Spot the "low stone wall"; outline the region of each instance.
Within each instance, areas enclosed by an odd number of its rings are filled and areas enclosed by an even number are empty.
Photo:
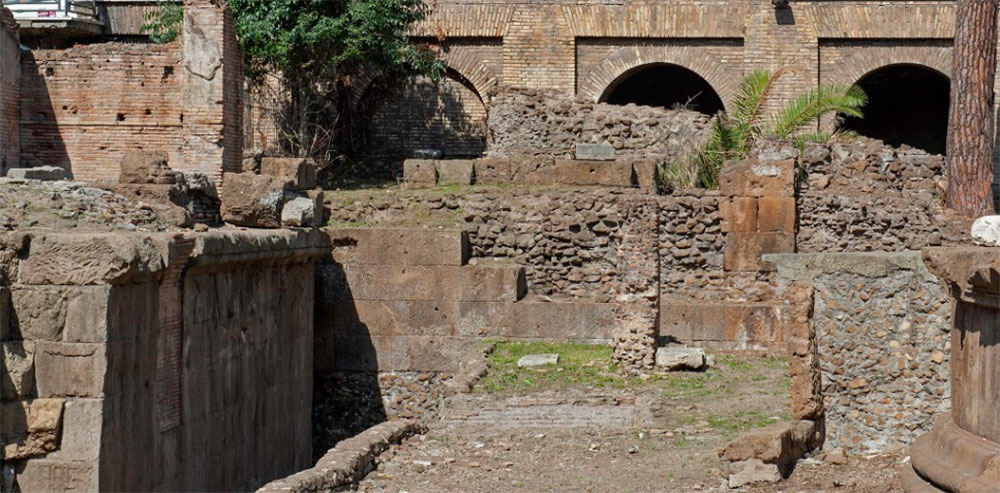
[[[574,158],[576,143],[607,143],[614,147],[618,157],[640,158],[653,157],[663,162],[686,160],[699,147],[709,123],[709,117],[698,112],[630,105],[624,106],[596,103],[568,96],[560,92],[519,89],[503,89],[489,100],[487,123],[490,137],[486,153],[486,157],[546,156],[560,158]]]
[[[827,443],[834,447],[842,446],[856,452],[895,450],[911,443],[916,436],[930,429],[936,418],[949,409],[949,361],[951,304],[947,295],[924,265],[919,252],[894,253],[808,254],[768,256],[776,263],[781,278],[810,285],[815,289],[812,319],[822,375],[822,390],[827,426]]]
[[[318,233],[262,230],[179,234],[112,234],[8,233],[0,237],[0,284],[9,284],[10,308],[4,308],[7,287],[0,289],[0,326],[3,344],[4,475],[23,491],[88,490],[247,490],[311,464],[313,282],[316,256],[330,252],[327,237]]]

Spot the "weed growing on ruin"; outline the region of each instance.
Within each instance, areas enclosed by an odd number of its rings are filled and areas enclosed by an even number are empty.
[[[717,190],[719,173],[725,161],[745,159],[756,142],[763,138],[792,139],[799,143],[810,141],[825,142],[840,134],[808,130],[811,125],[816,125],[821,117],[832,115],[863,118],[862,108],[867,102],[867,95],[859,86],[824,85],[796,97],[785,106],[769,116],[764,111],[778,80],[785,72],[760,70],[753,73],[743,81],[728,113],[720,113],[712,122],[706,144],[700,151],[685,162],[672,162],[659,165],[656,175],[658,189],[665,192],[697,186]]]

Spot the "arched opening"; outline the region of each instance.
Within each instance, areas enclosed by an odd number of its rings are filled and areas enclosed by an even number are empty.
[[[923,66],[910,64],[897,64],[883,67],[865,75],[856,83],[868,94],[869,102],[863,110],[865,118],[846,118],[840,128],[854,131],[862,135],[881,140],[892,146],[907,145],[937,154],[945,154],[950,90],[950,79],[937,71]]]
[[[600,99],[601,102],[622,105],[632,103],[639,105],[673,108],[685,108],[713,116],[724,108],[721,98],[707,81],[696,73],[681,66],[669,64],[647,64],[625,72],[609,85]]]
[[[445,156],[451,158],[480,157],[486,148],[486,108],[480,96],[472,84],[464,76],[449,68],[445,76],[436,82],[424,76],[414,76],[390,89],[389,94],[379,102],[371,113],[369,143],[372,155],[393,156],[398,160],[412,156],[413,151],[420,149],[439,150]]]

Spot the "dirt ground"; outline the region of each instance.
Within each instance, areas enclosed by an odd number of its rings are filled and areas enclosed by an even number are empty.
[[[780,360],[750,355],[720,355],[715,367],[705,372],[676,373],[642,380],[614,376],[602,353],[575,354],[573,348],[529,347],[502,348],[492,358],[490,372],[472,396],[462,397],[451,407],[478,407],[487,420],[470,423],[464,417],[477,410],[443,411],[426,434],[412,438],[381,456],[376,470],[357,486],[358,491],[381,492],[581,491],[596,492],[729,491],[717,452],[741,431],[788,417],[787,364]],[[835,465],[812,459],[802,461],[788,480],[776,484],[745,487],[740,491],[764,492],[799,491],[845,491],[878,492],[899,491],[897,469],[903,457],[880,456],[871,458],[851,457],[845,465]],[[570,354],[569,361],[554,368],[518,369],[511,363],[521,354],[534,350],[547,350]],[[595,416],[608,415],[629,409],[635,418],[630,426],[611,420],[603,426]],[[574,419],[567,419],[563,408],[544,406],[553,402],[574,403]],[[591,404],[589,416],[583,403],[595,401],[596,395],[603,404]],[[540,415],[531,417],[536,402]]]

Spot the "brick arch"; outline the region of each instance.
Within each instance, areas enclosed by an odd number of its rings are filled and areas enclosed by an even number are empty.
[[[578,95],[589,100],[597,102],[609,87],[623,76],[644,65],[663,64],[676,65],[692,71],[707,81],[727,106],[735,96],[741,75],[728,68],[704,50],[692,47],[644,46],[621,48],[603,58],[599,63],[582,75],[578,85]]]
[[[498,82],[497,75],[488,67],[484,61],[467,52],[462,51],[457,53],[454,57],[446,57],[448,71],[454,73],[458,78],[449,73],[445,76],[451,76],[460,82],[467,83],[485,105],[486,99]],[[355,109],[370,86],[381,74],[372,70],[365,70],[357,79],[351,90],[350,101],[350,108]]]
[[[851,85],[856,83],[869,74],[879,69],[894,65],[915,65],[931,69],[951,79],[952,65],[952,52],[951,48],[935,47],[931,48],[923,47],[894,47],[890,49],[866,49],[850,55],[839,61],[832,68],[820,76],[823,84]]]

